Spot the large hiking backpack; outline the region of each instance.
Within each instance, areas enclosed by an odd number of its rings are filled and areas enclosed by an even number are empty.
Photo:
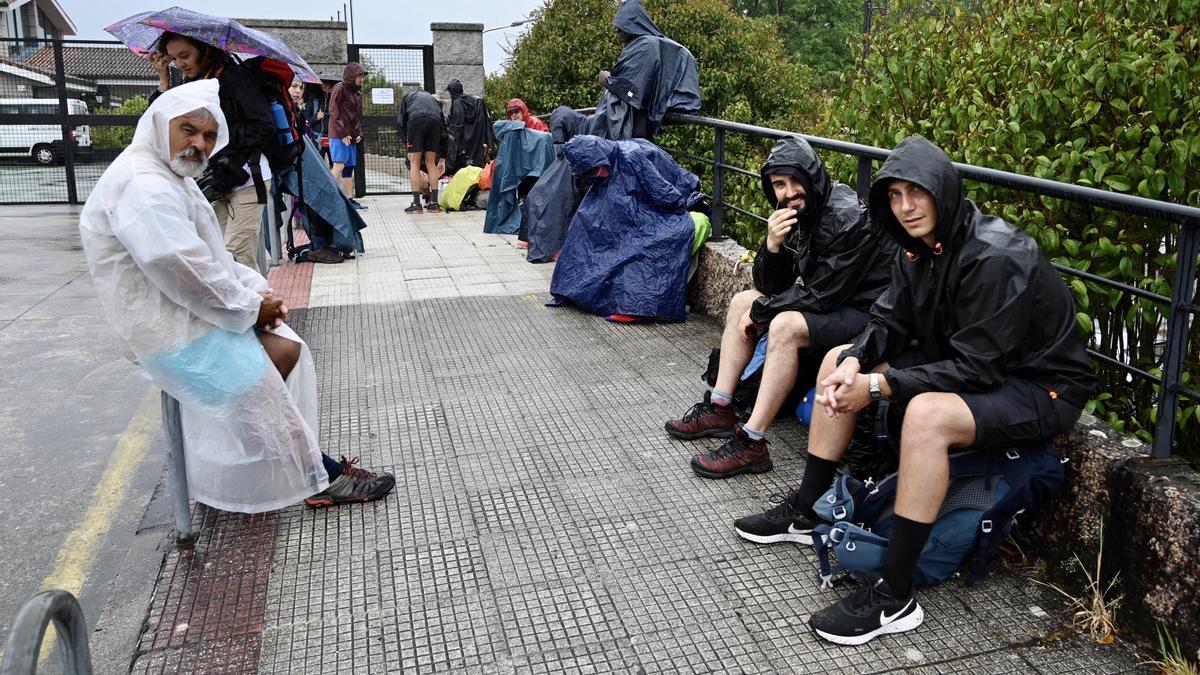
[[[914,572],[913,583],[919,586],[933,585],[957,573],[973,555],[977,560],[966,579],[971,584],[986,577],[987,568],[1014,527],[1018,516],[1049,501],[1063,485],[1065,462],[1048,442],[1038,445],[1005,451],[970,450],[950,456],[950,483],[941,508]],[[834,579],[840,572],[861,578],[879,572],[892,529],[898,473],[893,473],[874,483],[844,475],[812,506],[815,512],[825,523],[813,529],[812,544],[819,560],[818,582],[829,587],[845,579]],[[836,564],[831,564],[830,553],[836,557]]]
[[[276,129],[275,141],[267,143],[263,151],[273,172],[282,172],[292,167],[303,152],[302,125],[296,118],[289,88],[295,76],[291,67],[285,62],[272,58],[259,56],[244,61],[240,64],[259,86],[267,100]]]

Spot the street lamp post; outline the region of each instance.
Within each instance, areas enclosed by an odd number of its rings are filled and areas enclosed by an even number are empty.
[[[501,26],[483,30],[482,33],[485,33],[500,30],[505,30],[513,27],[517,27],[533,21],[534,20],[530,18],[526,18],[518,21],[514,21],[510,24],[506,26]]]

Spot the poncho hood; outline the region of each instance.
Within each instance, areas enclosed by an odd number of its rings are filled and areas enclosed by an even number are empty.
[[[640,0],[626,0],[619,8],[614,18],[612,26],[625,33],[636,37],[647,35],[662,38],[666,35],[655,25]]]
[[[220,106],[218,80],[210,79],[186,83],[170,89],[156,98],[139,120],[130,148],[148,148],[165,163],[169,164],[171,159],[169,134],[171,120],[200,109],[206,109],[218,123],[218,136],[210,156],[214,155],[229,143],[228,124]]]

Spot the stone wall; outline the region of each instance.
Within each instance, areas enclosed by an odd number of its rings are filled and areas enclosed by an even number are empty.
[[[277,20],[267,19],[237,19],[242,25],[269,33],[281,39],[297,52],[322,77],[340,80],[347,60],[347,24],[343,21]]]
[[[434,58],[434,83],[436,91],[443,94],[450,79],[458,79],[463,85],[465,94],[484,96],[484,74],[482,24],[454,23],[437,22],[431,24],[432,39]]]
[[[1122,637],[1157,646],[1156,625],[1161,621],[1181,643],[1184,655],[1194,655],[1200,647],[1200,538],[1200,476],[1182,460],[1150,461],[1148,446],[1124,436],[1087,414],[1071,433],[1054,439],[1054,445],[1068,461],[1067,482],[1057,499],[1028,522],[1033,554],[1043,560],[1048,577],[1075,593],[1086,583],[1075,561],[1076,554],[1093,574],[1100,547],[1101,526],[1104,534],[1102,584],[1119,575],[1119,585],[1112,595],[1123,594],[1117,615]],[[731,296],[751,287],[751,265],[742,261],[747,250],[731,240],[708,242],[699,254],[699,267],[687,291],[691,310],[723,321]]]

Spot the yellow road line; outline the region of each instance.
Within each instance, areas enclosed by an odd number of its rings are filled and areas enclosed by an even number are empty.
[[[157,387],[151,387],[119,439],[109,464],[94,490],[91,503],[79,524],[66,538],[58,552],[54,569],[41,583],[40,590],[65,589],[78,597],[93,563],[98,545],[112,527],[115,515],[124,500],[136,467],[145,456],[160,428],[160,395]],[[55,630],[47,631],[39,656],[39,663],[44,663],[54,646],[56,639]],[[0,662],[4,654],[0,650]]]

